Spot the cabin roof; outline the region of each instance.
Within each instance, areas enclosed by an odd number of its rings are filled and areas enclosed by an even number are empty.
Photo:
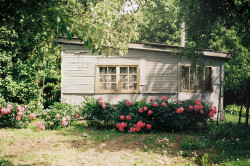
[[[147,50],[152,51],[166,52],[170,52],[171,54],[171,51],[181,48],[180,46],[175,46],[163,44],[149,43],[144,43],[140,42],[138,43],[129,43],[129,49]],[[232,58],[232,54],[230,53],[217,51],[213,51],[208,49],[203,49],[203,52],[205,56],[212,57],[224,58],[229,59],[227,58]],[[62,36],[61,37],[57,37],[54,41],[58,42],[56,43],[74,44],[83,44],[82,40],[81,40],[78,38],[71,38],[71,40],[68,40],[66,37]]]

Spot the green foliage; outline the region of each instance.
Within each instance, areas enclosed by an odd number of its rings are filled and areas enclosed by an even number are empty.
[[[149,131],[150,129],[146,129],[145,125],[149,124],[152,125],[152,128],[158,130],[181,130],[192,129],[197,128],[198,124],[201,123],[205,124],[209,118],[209,114],[212,110],[204,103],[200,103],[204,108],[197,110],[189,110],[189,106],[193,106],[198,104],[191,100],[179,102],[169,103],[163,100],[157,100],[153,102],[146,102],[144,99],[140,102],[136,102],[132,103],[126,100],[120,101],[115,105],[111,105],[108,103],[104,103],[100,97],[100,99],[88,98],[85,97],[85,100],[82,104],[82,112],[81,114],[84,119],[91,120],[95,120],[107,122],[111,122],[116,123],[118,128],[122,131],[125,128],[126,131],[133,127],[138,127],[138,122],[143,123],[143,127],[139,127],[138,131]],[[120,129],[119,124],[125,123],[126,127]],[[176,111],[182,107],[184,112]],[[165,108],[164,102],[167,106]]]
[[[202,156],[201,164],[202,166],[206,166],[209,165],[209,154],[205,153],[203,157]]]
[[[3,100],[1,100],[0,103],[1,110],[0,111],[0,128],[4,127],[19,128],[25,128],[27,127],[30,120],[29,116],[32,112],[30,110],[26,109],[25,108],[20,106],[20,105],[16,103],[12,103],[8,102],[8,103]],[[9,110],[9,112],[7,113],[4,112],[4,110]],[[18,112],[20,112],[23,114],[19,116],[18,113]],[[18,119],[16,118],[21,117]]]
[[[77,120],[76,114],[80,115],[79,114],[79,107],[74,105],[71,105],[67,103],[63,102],[56,102],[48,109],[42,110],[39,115],[39,117],[43,119],[45,123],[46,128],[52,129],[56,129],[63,126],[62,123],[64,121],[63,118],[65,118],[67,119],[66,123],[67,122],[65,126],[70,126],[73,121]],[[58,118],[57,115],[57,114],[59,114]]]
[[[180,147],[185,150],[190,150],[199,149],[201,147],[200,143],[196,140],[192,139],[188,139],[184,141],[183,140],[180,144]]]
[[[227,105],[225,109],[224,110],[224,111],[233,115],[235,115],[239,116],[241,107],[240,105],[233,104],[235,105]],[[246,115],[246,108],[244,105],[242,108],[242,116],[245,117]]]
[[[37,1],[35,0],[24,1],[12,0],[1,0],[0,12],[1,10],[0,29],[0,93],[8,102],[15,102],[23,104],[27,104],[31,101],[39,101],[42,96],[46,108],[55,101],[59,101],[60,87],[60,62],[61,64],[60,53],[61,47],[54,42],[54,38],[60,35],[65,35],[69,39],[74,36],[78,37],[83,40],[84,44],[95,52],[102,52],[108,56],[111,52],[111,48],[106,46],[112,46],[117,54],[124,55],[127,51],[128,43],[136,34],[135,30],[136,24],[135,20],[136,16],[133,11],[129,14],[123,11],[126,1],[122,0],[115,1],[107,0],[100,1],[96,0],[77,1],[71,0],[62,1],[52,0]],[[139,0],[134,3],[141,1]]]
[[[141,9],[141,13],[142,13],[138,23],[139,41],[147,42],[160,43],[164,43],[172,45],[179,45],[180,41],[179,32],[180,34],[180,22],[177,18],[177,12],[178,8],[174,2],[173,0],[168,1],[162,0],[150,0],[152,1],[147,1],[143,7]]]

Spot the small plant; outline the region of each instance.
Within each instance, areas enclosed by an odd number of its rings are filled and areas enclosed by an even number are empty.
[[[230,105],[226,106],[225,110],[224,108],[225,112],[229,113],[233,115],[237,115],[237,117],[240,113],[241,106],[239,105],[233,104],[235,105]],[[242,116],[245,117],[246,115],[246,108],[244,105],[242,108]]]
[[[181,142],[180,145],[182,149],[186,150],[190,150],[199,149],[201,145],[198,141],[192,139],[188,139],[186,140]]]
[[[201,160],[201,164],[202,166],[206,166],[209,165],[209,155],[206,153],[205,153]]]

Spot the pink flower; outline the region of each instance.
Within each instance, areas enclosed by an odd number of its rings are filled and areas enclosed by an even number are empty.
[[[17,115],[16,120],[20,120],[20,116],[18,116]]]
[[[125,128],[121,127],[118,129],[122,132],[125,130],[123,129]]]
[[[198,104],[199,103],[199,99],[195,99],[195,103]]]
[[[212,111],[209,113],[209,117],[214,117],[214,113]]]
[[[142,113],[143,113],[143,108],[139,108],[139,112]]]
[[[8,104],[8,108],[11,110],[12,109],[12,105],[10,104]]]
[[[62,121],[62,124],[64,127],[67,126],[68,122],[66,121]]]
[[[137,128],[131,127],[130,130],[131,133],[135,133],[136,129]]]
[[[45,130],[45,126],[44,125],[40,125],[40,130]]]
[[[32,113],[28,116],[32,119],[36,118],[35,117],[34,113]]]
[[[155,101],[153,104],[154,107],[157,107],[158,105]]]
[[[148,107],[146,105],[144,108],[144,111],[147,111],[148,109]]]
[[[117,129],[118,127],[120,131],[124,131],[124,128],[127,127],[127,123],[121,122],[123,123],[119,123],[116,125]]]
[[[60,114],[58,112],[56,115],[57,118],[60,118]]]
[[[24,105],[24,109],[28,108],[27,107],[27,105]]]
[[[216,109],[212,109],[211,113],[212,111],[214,114],[217,113]]]
[[[147,124],[146,127],[147,129],[151,129],[151,125],[149,124]]]
[[[116,108],[113,103],[111,106],[111,108],[115,109]]]
[[[199,106],[197,105],[195,105],[194,108],[196,111],[199,110]]]
[[[101,100],[98,100],[98,102],[101,106],[102,105],[105,103]]]
[[[106,112],[106,110],[103,111]]]
[[[77,113],[75,113],[75,117],[76,119],[79,118],[79,114]]]
[[[211,106],[210,105],[209,110],[212,110],[214,108]]]
[[[7,108],[7,113],[10,113],[11,109],[9,108]]]
[[[18,104],[17,109],[18,111],[22,111],[22,107],[19,105]]]
[[[66,121],[66,118],[64,117],[63,116],[62,121]]]
[[[179,105],[182,105],[181,101],[180,103],[179,101]]]
[[[167,105],[164,101],[162,104],[163,107],[166,107]]]
[[[126,118],[127,120],[131,120],[131,116],[129,115],[127,115]]]
[[[139,132],[141,128],[140,127],[136,127],[136,131]]]
[[[189,110],[192,111],[193,110],[193,106],[189,106]]]
[[[120,120],[125,120],[125,119],[124,115],[121,115],[120,118]]]
[[[149,110],[148,113],[149,116],[152,115],[153,111]]]
[[[121,126],[121,124],[119,123],[115,125],[117,126],[115,127],[120,128]]]
[[[130,106],[131,104],[130,100],[129,102],[128,100],[126,103],[126,106]]]
[[[106,105],[104,104],[102,104],[102,108],[105,109],[106,109]]]
[[[200,110],[200,114],[203,114],[204,113],[202,109]]]
[[[67,115],[66,118],[67,121],[71,121],[69,120],[71,119],[69,115]]]
[[[36,126],[41,126],[41,122],[39,121],[37,121],[36,124]]]
[[[8,112],[6,108],[2,108],[1,111],[2,114],[7,114]]]
[[[0,119],[2,115],[3,114],[0,114]]]
[[[161,100],[162,99],[164,101],[168,100],[167,99],[167,97],[166,96],[162,96]]]
[[[150,102],[152,103],[154,99],[152,98],[150,98],[149,101]]]
[[[185,110],[183,109],[185,108],[182,107],[178,108],[176,112],[179,114],[183,112]]]
[[[18,116],[22,116],[22,112],[18,112]]]
[[[137,127],[141,128],[145,127],[145,123],[144,123],[141,121],[140,121],[134,126]]]
[[[101,96],[100,95],[99,100],[102,100],[104,98]]]

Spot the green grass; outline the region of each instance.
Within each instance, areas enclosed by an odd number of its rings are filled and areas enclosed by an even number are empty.
[[[132,134],[119,132],[109,126],[100,126],[96,128],[89,127],[87,123],[83,121],[76,121],[69,127],[56,130],[49,130],[41,131],[35,125],[33,121],[27,129],[0,129],[0,165],[79,165],[78,161],[84,162],[88,165],[100,165],[103,163],[108,162],[114,165],[124,165],[126,162],[126,165],[167,165],[168,161],[172,165],[193,165],[194,163],[198,165],[211,165],[216,164],[229,166],[234,165],[250,165],[249,155],[250,157],[250,130],[245,128],[244,124],[238,126],[237,121],[238,117],[226,114],[224,122],[222,120],[217,127],[214,123],[209,123],[208,127],[203,128],[195,131],[175,132],[162,132],[140,133]]]

